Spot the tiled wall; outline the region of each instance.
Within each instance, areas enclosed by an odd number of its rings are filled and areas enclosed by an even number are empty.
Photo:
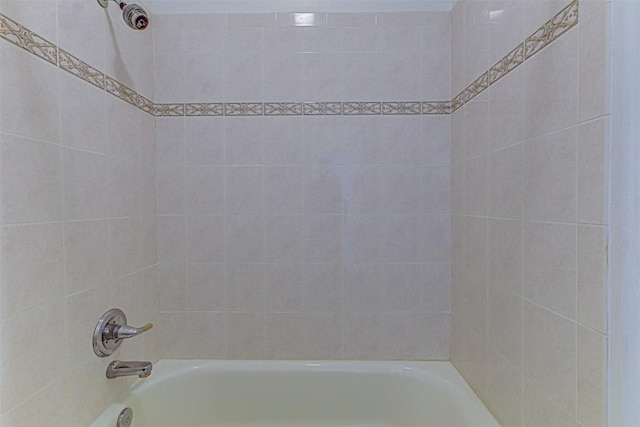
[[[104,75],[84,68],[86,82],[77,77],[82,64],[66,53],[71,52],[112,78],[152,97],[152,74],[152,34],[127,31],[114,4],[107,13],[90,1],[1,1],[2,14],[20,23],[0,19],[0,140],[0,243],[2,272],[0,282],[0,423],[3,427],[60,426],[87,426],[130,381],[107,381],[104,369],[111,358],[98,359],[92,352],[91,337],[97,318],[113,305],[124,309],[133,325],[156,320],[157,307],[156,252],[155,134],[153,117],[95,85],[106,82]],[[128,359],[156,360],[160,356],[154,339],[158,334],[148,334],[126,344],[113,357]]]
[[[459,1],[450,14],[317,14],[311,27],[295,27],[296,14],[154,16],[154,57],[151,31],[136,33],[126,30],[115,8],[104,11],[84,1],[1,1],[2,20],[0,50],[1,291],[0,319],[1,355],[0,425],[87,425],[128,382],[102,379],[107,360],[95,358],[88,343],[97,315],[113,305],[124,308],[133,324],[155,321],[164,339],[160,349],[153,333],[126,344],[116,357],[155,360],[159,357],[268,358],[444,359],[449,355],[450,282],[453,278],[452,360],[504,425],[605,425],[606,291],[607,2],[583,0],[536,30],[568,2]],[[60,324],[62,333],[52,334],[51,324]]]
[[[449,359],[450,307],[449,116],[443,111],[420,110],[420,102],[449,100],[449,15],[441,14],[313,14],[314,26],[295,27],[295,14],[158,16],[155,23],[155,102],[173,105],[186,103],[186,116],[157,118],[158,182],[158,229],[162,328],[173,336],[165,357],[355,359]],[[222,103],[208,112],[218,117],[189,117],[198,110],[192,103]]]
[[[504,426],[606,426],[607,303],[606,298],[607,234],[608,19],[609,5],[603,1],[580,1],[554,16],[569,2],[458,1],[452,13],[452,87],[454,95],[452,121],[452,360]],[[489,73],[468,89],[463,89],[488,69]],[[537,32],[539,25],[555,16]]]

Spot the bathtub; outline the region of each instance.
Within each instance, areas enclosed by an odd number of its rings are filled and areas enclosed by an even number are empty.
[[[138,381],[98,417],[91,427],[115,427],[118,414],[127,406],[133,410],[133,427],[408,427],[500,427],[496,421],[449,362],[337,362],[161,360],[154,367],[151,377]]]

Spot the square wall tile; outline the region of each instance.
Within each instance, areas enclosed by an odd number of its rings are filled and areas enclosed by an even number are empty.
[[[1,220],[3,224],[58,220],[62,218],[62,172],[60,150],[57,146],[2,133],[0,137],[0,153],[1,161],[0,166],[2,183],[0,196],[2,200]]]

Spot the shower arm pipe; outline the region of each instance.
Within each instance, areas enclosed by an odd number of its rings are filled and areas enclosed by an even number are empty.
[[[108,4],[109,1],[112,1],[118,5],[121,10],[123,10],[126,5],[127,7],[127,3],[126,3],[122,0],[97,0],[100,5],[104,8],[106,8]]]
[[[121,0],[111,0],[113,1],[119,6],[121,10],[128,4]]]

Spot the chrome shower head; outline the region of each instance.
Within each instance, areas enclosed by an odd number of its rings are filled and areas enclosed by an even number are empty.
[[[147,14],[145,10],[140,6],[136,4],[129,4],[122,7],[123,13],[123,18],[127,25],[131,28],[135,30],[144,30],[149,24],[149,19]]]
[[[123,10],[123,19],[129,27],[135,30],[144,30],[149,24],[149,19],[147,13],[140,5],[134,4],[127,4],[121,0],[112,0]],[[100,6],[104,8],[108,7],[108,0],[97,0]]]

